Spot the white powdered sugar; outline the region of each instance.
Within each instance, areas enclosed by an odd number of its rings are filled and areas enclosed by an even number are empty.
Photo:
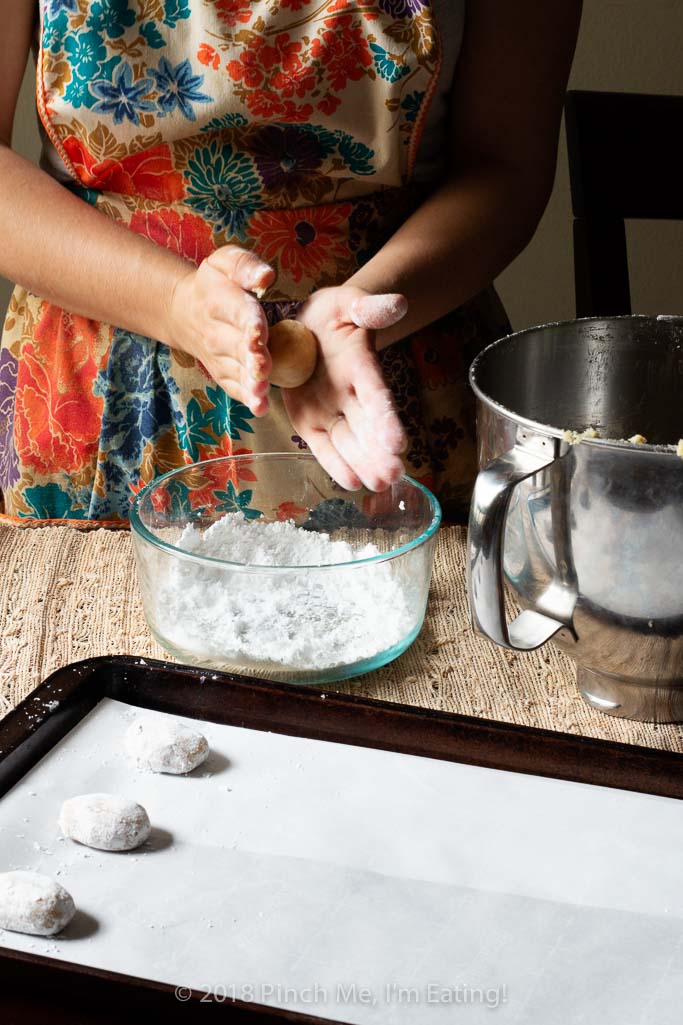
[[[185,774],[192,771],[207,760],[209,753],[209,746],[207,740],[201,733],[173,720],[155,718],[135,719],[124,735],[124,747],[129,757],[140,768],[159,773],[178,774]]]
[[[31,935],[52,936],[61,931],[73,918],[76,910],[72,897],[63,887],[45,875],[31,871],[18,870],[0,873],[0,928]]]
[[[391,294],[368,295],[354,301],[351,307],[351,318],[357,326],[372,330],[377,330],[388,327],[396,323],[406,315],[408,308],[407,299],[402,294],[389,293]]]
[[[105,851],[126,851],[138,847],[149,838],[151,826],[146,810],[140,805],[124,797],[103,793],[93,793],[70,798],[63,803],[59,819],[59,826],[63,835],[86,846]]]
[[[177,559],[157,581],[156,612],[158,630],[181,653],[247,667],[272,665],[288,669],[317,670],[349,665],[374,656],[403,641],[415,624],[414,606],[408,599],[399,560],[353,565],[380,553],[372,543],[356,550],[349,542],[333,540],[327,534],[303,529],[290,522],[247,521],[240,512],[226,515],[203,532],[189,524],[175,544],[186,551],[236,563],[272,568],[254,572]],[[341,563],[351,563],[345,567],[319,568]]]

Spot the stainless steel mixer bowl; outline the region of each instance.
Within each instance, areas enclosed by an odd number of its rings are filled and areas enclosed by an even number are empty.
[[[587,703],[610,714],[648,721],[683,721],[683,462],[674,449],[683,432],[683,317],[630,317],[570,321],[526,330],[501,339],[482,352],[471,367],[470,380],[477,397],[480,470],[470,514],[468,585],[473,626],[498,644],[529,651],[551,639],[576,661],[578,686]],[[582,431],[592,425],[601,437],[570,445],[563,437],[564,430]],[[505,613],[506,585],[523,611],[508,625]],[[650,443],[638,446],[622,440],[639,433]]]

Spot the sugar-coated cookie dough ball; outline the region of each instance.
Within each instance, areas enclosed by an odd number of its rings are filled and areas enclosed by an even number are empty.
[[[47,876],[36,872],[16,870],[0,874],[0,928],[32,935],[45,936],[52,936],[60,932],[72,919],[76,910],[72,897],[63,887]]]
[[[182,774],[188,773],[204,762],[209,754],[209,746],[205,737],[200,733],[174,720],[162,718],[138,719],[130,725],[125,735],[124,743],[127,754],[142,768],[159,773]]]
[[[151,830],[150,820],[145,809],[135,802],[120,796],[100,793],[79,796],[66,800],[62,807],[58,825],[65,836],[87,846],[106,851],[126,851],[138,847],[149,837]]]

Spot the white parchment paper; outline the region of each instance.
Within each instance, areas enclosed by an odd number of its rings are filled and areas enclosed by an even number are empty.
[[[1,945],[209,992],[214,1000],[234,996],[362,1025],[384,1025],[499,1022],[547,1025],[679,1025],[683,996],[683,804],[674,800],[200,722],[213,750],[210,760],[187,778],[141,773],[124,756],[121,739],[132,718],[160,715],[106,699],[0,802],[0,869],[29,868],[54,876],[72,893],[80,914],[61,936],[48,940],[0,931]],[[60,838],[56,822],[63,799],[95,790],[123,794],[145,805],[155,828],[149,845],[128,854],[106,854]]]

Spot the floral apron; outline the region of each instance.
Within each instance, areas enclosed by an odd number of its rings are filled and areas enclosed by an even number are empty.
[[[198,264],[216,247],[232,242],[252,249],[275,267],[277,277],[264,303],[271,323],[290,314],[317,287],[340,284],[377,251],[423,197],[410,183],[423,122],[439,71],[439,33],[428,0],[137,0],[41,0],[41,32],[37,63],[37,103],[42,124],[72,178],[71,189],[107,216]],[[71,314],[17,287],[5,321],[0,358],[0,481],[5,516],[23,523],[39,520],[126,522],[131,498],[150,480],[173,467],[221,455],[305,448],[293,431],[276,388],[270,415],[257,421],[245,406],[229,398],[191,357],[128,331]],[[467,366],[478,350],[508,327],[492,291],[382,353],[382,363],[410,437],[406,470],[436,491],[450,516],[463,515],[476,469],[472,404],[466,381]]]

